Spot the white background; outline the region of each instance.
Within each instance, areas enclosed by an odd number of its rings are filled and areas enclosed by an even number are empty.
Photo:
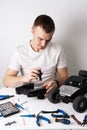
[[[11,56],[16,47],[25,42],[28,41],[31,36],[31,28],[34,20],[38,15],[42,14],[46,14],[51,16],[54,20],[56,26],[56,30],[53,39],[56,43],[60,43],[63,47],[65,52],[69,71],[69,75],[73,75],[71,74],[77,75],[79,70],[82,69],[87,70],[87,0],[0,0],[0,86],[3,86],[2,83],[3,78],[9,64]]]

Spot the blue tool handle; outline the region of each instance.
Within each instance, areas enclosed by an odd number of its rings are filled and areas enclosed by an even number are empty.
[[[87,122],[87,115],[85,115],[83,122]]]
[[[64,110],[58,109],[58,112],[62,113],[63,115],[67,116],[68,114],[63,111]]]
[[[60,115],[52,113],[51,116],[54,117],[64,117],[64,115]]]
[[[15,102],[15,106],[19,108],[24,110],[24,109],[20,104],[16,103]]]
[[[9,95],[0,95],[0,100],[1,100],[5,99],[9,97]]]
[[[70,116],[68,115],[61,115],[60,113],[60,115],[52,113],[51,115],[54,119],[54,117],[63,118],[70,118]]]
[[[65,123],[66,124],[70,124],[70,120],[66,120]]]
[[[40,125],[39,120],[41,119],[47,121],[49,124],[50,122],[51,121],[47,118],[43,116],[37,116],[36,119],[36,123],[39,127]]]
[[[19,115],[22,117],[35,117],[35,114],[29,114],[27,115]]]
[[[1,115],[0,115],[1,118],[3,116]]]
[[[84,119],[87,121],[87,115],[85,115]]]
[[[36,123],[39,127],[40,126],[39,119],[37,116]]]
[[[40,116],[40,119],[47,121],[49,124],[50,122],[51,121],[47,118],[43,116]]]
[[[64,119],[55,119],[55,122],[60,122],[64,124],[68,124],[66,125],[70,124],[70,120]]]

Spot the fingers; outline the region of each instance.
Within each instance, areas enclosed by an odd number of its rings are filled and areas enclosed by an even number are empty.
[[[50,87],[46,90],[46,94],[48,94],[48,92],[54,87]]]
[[[39,78],[40,70],[39,72],[40,68],[41,67],[36,67],[38,68],[34,68],[29,71],[27,75],[24,76],[25,83],[26,82],[31,82],[31,80],[37,80]]]
[[[38,68],[34,68],[29,71],[30,74],[37,74],[38,76],[39,72],[38,70],[40,70],[39,66]]]
[[[30,70],[30,73],[29,73],[32,79],[38,79],[41,72],[39,67],[37,68],[32,68],[34,69]]]
[[[49,81],[48,83],[44,84],[44,88],[45,87],[47,91],[45,92],[47,93],[52,89],[56,87],[57,87],[56,82],[54,81]]]

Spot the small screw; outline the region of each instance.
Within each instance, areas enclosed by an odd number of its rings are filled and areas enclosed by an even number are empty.
[[[12,124],[17,122],[15,121],[11,121],[13,122],[9,122],[5,124],[5,126],[9,125],[13,125]]]

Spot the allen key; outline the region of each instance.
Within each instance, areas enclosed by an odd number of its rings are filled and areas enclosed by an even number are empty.
[[[83,124],[77,119],[75,115],[72,114],[71,117],[76,121],[78,125],[79,125]]]

